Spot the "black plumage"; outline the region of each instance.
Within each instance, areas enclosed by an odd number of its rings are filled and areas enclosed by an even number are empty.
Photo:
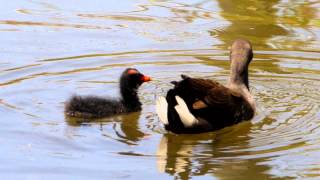
[[[231,47],[230,61],[231,59],[231,70],[229,84],[225,86],[215,81],[207,79],[192,78],[182,74],[182,81],[173,81],[174,88],[170,89],[167,94],[165,99],[167,103],[167,120],[163,120],[166,129],[175,133],[197,133],[217,130],[240,122],[245,120],[249,120],[254,116],[255,110],[255,103],[249,91],[248,68],[253,56],[251,44],[245,40],[236,40]],[[175,108],[177,105],[177,96],[183,99],[188,108],[187,108],[196,119],[192,125],[187,125],[182,120]]]
[[[137,91],[141,84],[144,82],[150,81],[150,77],[144,75],[140,73],[137,69],[131,68],[127,68],[122,74],[120,80],[120,91],[121,97],[117,99],[115,98],[106,98],[95,96],[73,96],[66,102],[65,107],[65,114],[72,117],[91,118],[98,118],[105,117],[117,114],[133,112],[140,111],[141,109],[141,103],[138,96]]]

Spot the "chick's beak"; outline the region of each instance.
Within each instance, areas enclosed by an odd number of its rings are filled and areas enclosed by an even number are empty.
[[[142,82],[146,82],[151,81],[151,78],[148,76],[143,75],[141,78]]]

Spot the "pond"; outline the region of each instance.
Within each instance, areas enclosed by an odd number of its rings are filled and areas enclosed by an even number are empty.
[[[249,1],[199,0],[184,1],[178,0],[107,0],[71,0],[67,1],[49,0],[11,0],[0,6],[0,104],[1,124],[0,129],[1,157],[0,176],[4,179],[187,179],[195,178],[214,179],[270,179],[320,178],[320,114],[319,110],[320,94],[320,2],[312,0],[287,1],[275,0],[265,1],[253,0]],[[257,113],[253,120],[214,132],[191,135],[177,135],[166,132],[155,112],[155,101],[158,96],[163,95],[171,88],[170,81],[180,79],[180,74],[213,79],[223,83],[228,80],[229,70],[229,47],[236,38],[244,38],[251,41],[254,49],[254,59],[250,65],[250,86],[257,103]],[[126,67],[134,67],[153,78],[152,82],[143,84],[138,92],[143,104],[143,111],[89,122],[81,122],[64,116],[64,102],[74,94],[118,97],[118,80],[121,73]]]

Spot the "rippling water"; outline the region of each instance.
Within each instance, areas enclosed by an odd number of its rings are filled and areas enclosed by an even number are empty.
[[[320,93],[320,17],[318,1],[257,1],[224,1],[220,0],[208,1],[173,1],[147,0],[99,1],[70,0],[68,1],[13,0],[0,7],[0,113],[3,117],[0,125],[1,161],[0,172],[3,179],[123,179],[154,178],[159,179],[170,178],[185,179],[199,176],[212,179],[267,179],[320,178],[320,115],[319,111]],[[182,72],[196,77],[212,78],[224,83],[228,78],[229,71],[228,48],[233,39],[240,37],[250,39],[254,47],[255,56],[250,68],[250,84],[258,106],[258,113],[252,121],[243,123],[214,132],[195,135],[175,135],[166,132],[155,114],[155,100],[157,96],[164,95],[171,86],[169,82],[178,78]],[[104,96],[118,96],[118,77],[125,67],[135,67],[144,73],[153,77],[154,81],[140,87],[140,97],[144,105],[142,112],[89,122],[71,118],[65,118],[63,112],[64,103],[72,94],[94,94]]]

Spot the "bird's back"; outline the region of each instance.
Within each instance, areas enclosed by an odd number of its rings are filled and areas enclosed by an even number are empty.
[[[106,99],[101,97],[93,96],[74,96],[70,98],[70,100],[66,103],[65,110],[65,114],[69,116],[75,117],[88,118],[95,118],[106,117],[110,115],[117,114],[125,111],[125,107],[123,105],[120,100]]]
[[[200,124],[198,124],[193,127],[186,128],[191,130],[189,132],[196,132],[191,128],[206,131],[215,130],[238,123],[243,120],[249,120],[253,115],[253,111],[250,105],[239,92],[234,91],[213,80],[196,78],[190,78],[188,77],[176,83],[175,87],[168,92],[166,99],[168,103],[168,118],[169,124],[167,129],[179,129],[186,130],[181,121],[174,107],[177,104],[175,96],[181,97],[187,105],[189,110],[196,118],[200,120]]]

